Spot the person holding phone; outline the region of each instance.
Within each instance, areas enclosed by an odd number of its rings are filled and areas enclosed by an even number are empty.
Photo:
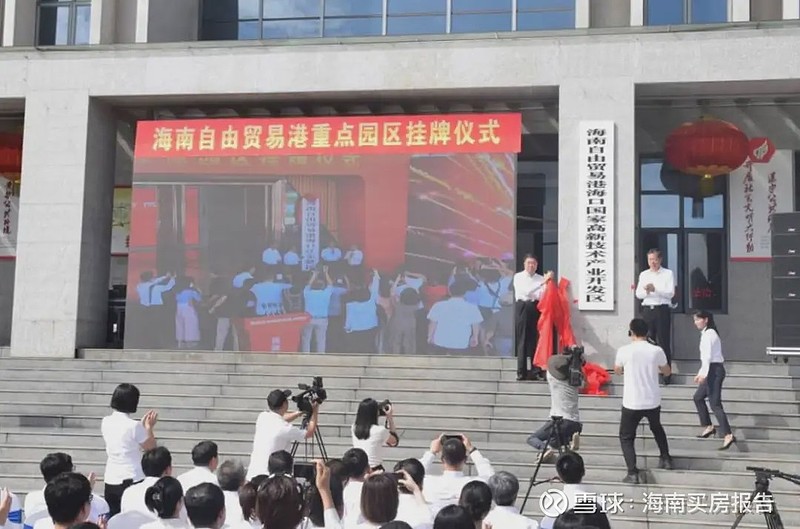
[[[366,398],[359,405],[355,421],[351,429],[353,447],[361,449],[367,454],[370,467],[373,471],[378,470],[383,470],[384,447],[396,447],[399,443],[399,437],[396,432],[394,420],[394,409],[392,404],[387,402],[381,410],[381,404],[371,398]],[[385,415],[386,419],[384,425],[379,424],[380,415]]]

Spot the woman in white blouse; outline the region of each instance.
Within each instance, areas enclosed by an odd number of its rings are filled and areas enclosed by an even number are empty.
[[[189,525],[179,517],[183,506],[183,491],[180,482],[171,476],[166,476],[159,479],[153,486],[148,488],[145,493],[145,504],[150,511],[157,515],[157,520],[141,526],[141,529],[188,529]]]
[[[131,384],[124,383],[117,386],[112,396],[111,402],[112,414],[102,419],[101,430],[106,449],[107,457],[104,479],[105,488],[104,495],[109,507],[109,517],[119,513],[122,495],[124,491],[134,483],[144,479],[141,463],[142,452],[156,447],[154,429],[159,415],[154,411],[148,411],[140,421],[131,418],[130,414],[137,412],[140,395],[138,388]]]
[[[380,403],[371,398],[366,398],[359,405],[354,424],[351,429],[353,447],[361,449],[367,454],[370,467],[373,471],[383,469],[384,446],[397,447],[399,439],[396,433],[393,415],[393,405],[387,401]],[[378,424],[381,415],[386,415],[385,425]]]
[[[714,322],[713,315],[709,312],[701,310],[694,314],[694,323],[701,333],[700,348],[701,367],[694,380],[699,386],[693,397],[701,423],[705,428],[699,438],[708,438],[718,432],[724,439],[723,445],[719,450],[726,450],[737,441],[732,433],[730,425],[722,404],[721,397],[722,387],[726,374],[719,335]],[[719,423],[718,430],[713,426],[706,403],[706,398]]]

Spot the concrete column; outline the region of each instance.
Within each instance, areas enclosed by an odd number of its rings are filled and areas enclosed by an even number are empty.
[[[630,0],[630,25],[633,27],[637,27],[645,25],[645,0]]]
[[[575,17],[576,23],[575,27],[579,29],[586,28],[590,28],[590,0],[576,0],[575,6],[576,8],[576,12]]]
[[[2,46],[32,46],[35,42],[36,16],[36,2],[29,0],[6,0],[4,7],[4,18],[2,40]]]
[[[783,20],[791,20],[800,19],[800,2],[797,0],[783,0]]]
[[[750,0],[729,0],[729,22],[747,22],[751,20],[750,7]]]
[[[96,347],[104,345],[110,251],[110,238],[113,190],[114,122],[109,112],[102,104],[91,101],[86,91],[49,91],[32,93],[26,100],[25,139],[23,151],[23,184],[21,194],[11,345],[11,356],[73,357],[76,347]]]
[[[91,11],[90,44],[110,44],[115,43],[115,31],[116,19],[115,12],[117,0],[92,0],[91,7]]]
[[[136,20],[135,31],[135,43],[144,43],[148,42],[149,16],[150,0],[137,0]]]
[[[599,353],[592,361],[608,366],[612,364],[616,349],[627,341],[626,331],[630,320],[634,315],[634,297],[630,287],[636,278],[635,241],[636,160],[635,147],[635,86],[631,79],[623,77],[610,78],[566,78],[559,87],[559,205],[558,224],[559,242],[558,251],[559,275],[577,283],[579,249],[575,230],[580,212],[570,205],[579,202],[577,178],[581,161],[578,156],[579,122],[586,120],[612,120],[616,126],[615,223],[615,289],[616,307],[613,312],[579,312],[573,304],[573,325],[577,336],[589,351]],[[577,297],[577,292],[573,286],[572,297]]]

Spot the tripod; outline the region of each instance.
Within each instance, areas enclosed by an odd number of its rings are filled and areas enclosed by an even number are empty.
[[[551,479],[544,480],[537,482],[536,478],[549,447],[551,439],[555,438],[558,445],[558,455],[560,456],[569,449],[565,447],[561,431],[561,425],[563,420],[563,416],[551,416],[552,428],[540,452],[534,472],[530,480],[526,494],[520,508],[520,513],[523,513],[533,487],[551,481]]]
[[[754,500],[759,499],[758,503],[764,505],[767,509],[764,513],[767,529],[785,529],[779,514],[776,502],[773,495],[769,489],[769,482],[774,476],[788,481],[800,486],[800,476],[784,473],[776,470],[766,469],[758,467],[745,467],[750,470],[756,473],[755,488],[750,497],[748,505],[748,509],[753,505]],[[737,515],[731,529],[737,528],[748,511],[747,508]]]
[[[328,460],[327,451],[319,426],[315,430],[314,434],[310,441],[307,439],[303,441],[304,451],[304,460],[314,459],[316,456],[315,444],[319,451],[320,455],[325,463]],[[300,443],[299,441],[294,441],[290,451],[292,458],[295,459]],[[307,429],[310,418],[310,415],[305,415],[302,422],[302,428]],[[309,446],[310,448],[310,459],[309,457]]]

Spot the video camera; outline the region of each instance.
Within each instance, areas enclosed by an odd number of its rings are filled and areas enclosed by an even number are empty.
[[[574,387],[582,387],[584,382],[583,367],[585,362],[583,357],[585,352],[584,347],[576,345],[565,347],[564,354],[571,355],[569,366],[569,374],[568,383]]]
[[[313,410],[312,406],[314,403],[319,404],[323,403],[327,398],[327,393],[323,386],[323,377],[315,376],[311,385],[299,383],[298,388],[302,391],[297,395],[293,396],[292,400],[297,404],[298,410],[304,413],[308,416],[312,415]]]
[[[392,404],[390,400],[389,399],[385,399],[379,403],[379,416],[386,416],[392,408]]]

